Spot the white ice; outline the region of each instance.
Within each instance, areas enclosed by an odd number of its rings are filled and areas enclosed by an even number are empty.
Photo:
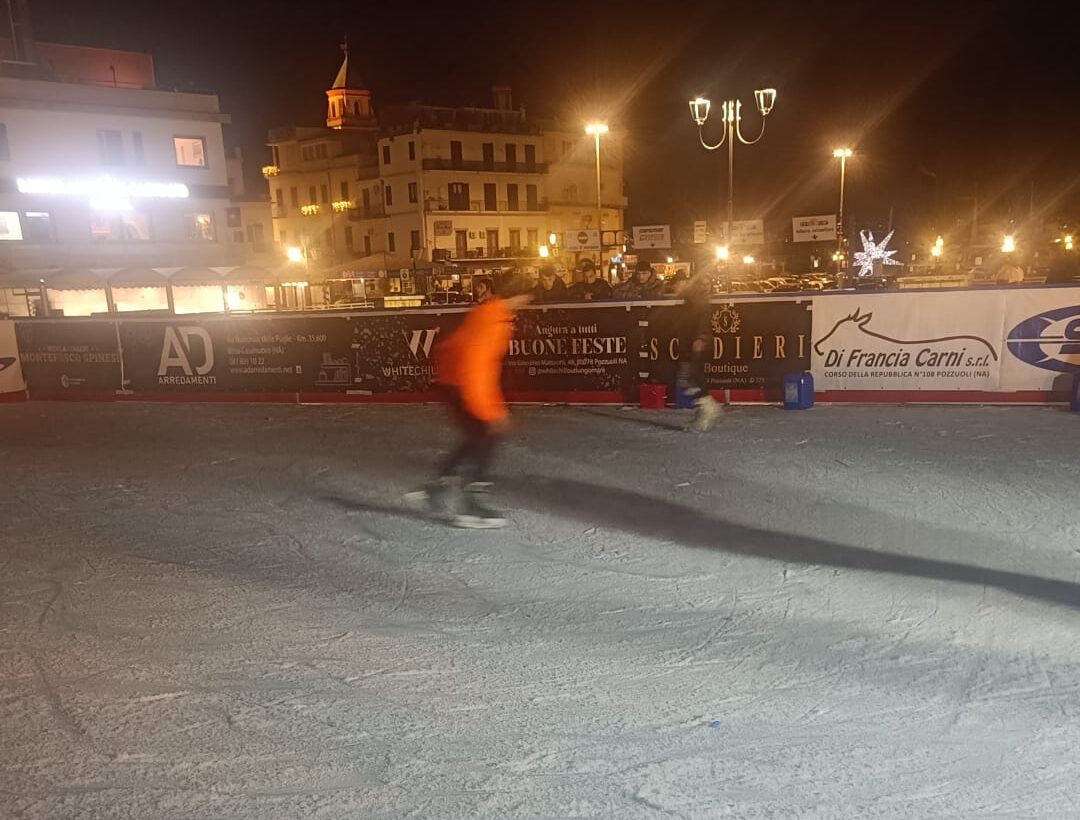
[[[515,524],[502,532],[457,531],[413,516],[398,502],[454,439],[438,408],[33,404],[0,407],[0,818],[150,820],[346,818],[1073,818],[1080,808],[1080,415],[1035,408],[739,408],[706,435],[680,432],[677,411],[521,408],[499,462],[498,496]]]

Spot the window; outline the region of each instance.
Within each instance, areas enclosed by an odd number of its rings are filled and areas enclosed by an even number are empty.
[[[508,170],[515,170],[517,163],[517,151],[516,153],[517,146],[514,144],[508,144],[505,146],[506,164]]]
[[[51,215],[46,212],[25,212],[23,216],[24,237],[28,242],[44,243],[51,242],[53,238]]]
[[[242,227],[242,219],[240,207],[231,207],[226,209],[226,219],[227,227],[232,228],[238,228]]]
[[[539,247],[538,242],[538,229],[528,229],[527,234],[527,244],[530,249],[536,249]]]
[[[309,188],[309,204],[317,204],[317,189],[315,185],[311,185]]]
[[[494,168],[494,143],[485,143],[482,145],[483,155],[483,162],[484,168],[490,170]]]
[[[354,103],[354,115],[358,117],[361,116],[361,107],[358,101]]]
[[[0,161],[10,161],[10,150],[7,132],[5,123],[0,123]]]
[[[573,143],[566,141],[562,141],[562,156],[565,157],[571,153],[573,149]]]
[[[285,244],[287,240],[287,230],[281,229],[279,235],[279,241],[281,244]]]
[[[498,209],[497,204],[497,186],[493,183],[484,183],[484,196],[485,210],[490,211],[495,211]]]
[[[382,148],[382,154],[383,164],[387,165],[391,164],[391,147],[388,145],[384,145]]]
[[[488,257],[496,257],[499,252],[499,232],[497,228],[487,228],[486,233],[487,253]]]
[[[148,214],[131,211],[119,215],[100,213],[95,213],[91,218],[90,230],[92,238],[103,241],[112,240],[119,240],[127,242],[143,242],[151,240],[150,219]]]
[[[177,165],[187,167],[208,167],[205,146],[205,139],[201,137],[174,137],[174,147]]]
[[[97,133],[98,137],[99,151],[102,164],[109,165],[123,165],[123,152],[122,133],[117,130],[99,130]]]
[[[135,164],[140,167],[145,165],[145,160],[142,131],[134,131],[132,134],[132,139],[134,159]]]
[[[507,184],[507,206],[508,210],[515,211],[519,210],[519,186],[516,184]]]
[[[370,256],[372,252],[372,247],[370,234],[363,237],[363,245],[364,255]]]
[[[314,159],[314,151],[312,146],[306,145],[301,148],[302,159],[305,161],[309,161]]]
[[[534,184],[526,185],[526,209],[530,211],[534,211],[539,209],[538,194],[538,187]]]
[[[417,251],[421,249],[420,236],[420,230],[412,230],[410,234],[410,243],[411,251]]]
[[[521,249],[521,233],[520,229],[510,229],[509,234],[510,248],[513,253],[517,254]]]
[[[232,238],[234,243],[238,244],[242,244],[245,240],[244,232],[241,230],[233,231]]]
[[[329,199],[328,186],[325,184],[320,185],[321,202],[324,204],[329,204]]]
[[[416,160],[416,151],[415,142],[410,141],[408,144],[408,156],[410,161]]]
[[[526,167],[531,170],[535,168],[536,160],[536,146],[528,143],[524,148],[524,155]]]
[[[448,189],[449,196],[448,201],[448,209],[452,211],[466,211],[470,210],[470,191],[469,184],[465,183],[450,183]]]
[[[384,199],[386,206],[393,206],[393,198],[392,189],[390,185],[385,186]]]
[[[370,212],[370,193],[369,189],[365,188],[362,191],[362,207],[364,215],[368,216]]]
[[[387,236],[388,250],[390,252],[396,252],[395,232],[388,232]]]
[[[17,241],[22,240],[23,236],[18,212],[5,212],[0,212],[0,241]]]
[[[340,197],[342,201],[347,201],[350,199],[349,192],[349,185],[348,181],[342,181],[340,184]]]
[[[568,201],[573,202],[577,202],[578,198],[578,190],[576,184],[572,184],[566,189]]]
[[[417,183],[411,181],[408,185],[408,198],[410,203],[416,203],[418,200],[418,192]]]
[[[295,209],[299,207],[298,194],[298,188],[294,186],[290,188],[290,201],[291,207]]]
[[[184,220],[185,236],[187,240],[200,242],[207,241],[215,241],[216,237],[213,214],[209,213],[197,213],[195,214],[184,214]]]
[[[460,167],[462,160],[462,143],[459,141],[451,141],[450,145],[451,159],[453,167]]]
[[[284,191],[281,187],[275,190],[275,199],[278,209],[284,209]]]
[[[254,223],[247,226],[246,230],[247,236],[247,240],[253,247],[256,252],[260,252],[264,250],[264,227],[262,223]]]

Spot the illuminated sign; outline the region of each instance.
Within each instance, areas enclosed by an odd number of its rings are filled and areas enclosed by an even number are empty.
[[[189,188],[183,183],[120,180],[110,177],[101,177],[86,179],[64,179],[52,177],[34,177],[30,178],[19,178],[15,181],[19,193],[80,197],[86,197],[95,209],[118,210],[130,209],[130,199],[147,198],[183,199],[189,197]]]

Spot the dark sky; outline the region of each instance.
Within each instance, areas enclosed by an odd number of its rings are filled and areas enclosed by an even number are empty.
[[[699,148],[686,103],[694,94],[743,98],[746,130],[755,132],[752,89],[774,85],[780,93],[763,142],[736,153],[736,217],[774,219],[835,210],[838,171],[830,149],[843,141],[859,152],[849,166],[849,212],[858,224],[873,227],[894,211],[897,225],[912,235],[949,230],[949,218],[968,214],[976,194],[987,218],[1026,217],[1033,200],[1036,212],[1064,216],[1080,213],[1080,62],[1075,24],[1064,2],[841,2],[804,0],[740,2],[463,2],[252,2],[244,0],[155,4],[139,0],[30,0],[38,39],[151,51],[161,86],[215,90],[234,121],[228,137],[260,165],[265,130],[277,124],[318,124],[324,116],[325,90],[341,61],[338,44],[346,32],[377,105],[414,99],[445,104],[488,103],[493,81],[513,84],[516,102],[537,113],[560,113],[577,122],[599,114],[626,132],[626,177],[633,221],[676,222],[721,213],[724,154]]]

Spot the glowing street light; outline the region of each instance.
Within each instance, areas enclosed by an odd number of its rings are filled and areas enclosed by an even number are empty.
[[[1073,250],[1074,244],[1074,238],[1072,234],[1068,234],[1063,237],[1063,245],[1065,250],[1069,251]]]
[[[943,253],[944,240],[942,236],[939,235],[935,241],[934,245],[931,248],[931,255],[936,258],[940,258]]]
[[[1014,236],[1011,234],[1006,234],[1003,238],[1001,249],[1001,253],[1012,253],[1016,251],[1016,245]]]
[[[551,246],[556,246],[558,243],[558,236],[555,232],[551,232],[548,238],[549,242],[547,243]]]
[[[287,248],[286,254],[288,261],[294,263],[299,263],[305,260],[302,248],[295,246],[291,246]]]
[[[745,255],[742,260],[745,265],[751,265],[755,263],[755,258],[751,255]]]
[[[689,107],[692,119],[699,129],[699,140],[702,146],[708,150],[717,150],[726,143],[728,147],[728,184],[726,237],[730,242],[734,212],[733,188],[734,164],[734,148],[736,141],[746,145],[752,145],[762,138],[765,126],[765,119],[774,107],[777,93],[775,88],[757,89],[754,96],[758,112],[762,118],[761,129],[757,137],[751,140],[745,138],[741,133],[741,101],[733,98],[722,103],[724,134],[720,141],[714,144],[707,143],[704,137],[703,130],[711,110],[711,101],[699,96],[689,101]]]
[[[726,245],[722,245],[716,247],[716,258],[720,261],[728,261],[730,257],[730,248]]]
[[[539,248],[539,257],[546,259],[550,256],[550,248],[546,245],[541,245]]]
[[[597,227],[600,243],[599,257],[602,261],[603,246],[602,225],[601,178],[600,137],[609,133],[609,126],[604,123],[590,123],[585,126],[585,133],[594,137],[596,173],[596,189]]]

